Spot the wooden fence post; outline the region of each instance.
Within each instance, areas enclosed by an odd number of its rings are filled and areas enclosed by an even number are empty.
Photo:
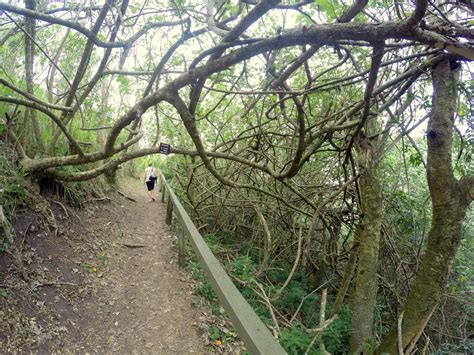
[[[178,263],[181,268],[184,268],[186,263],[186,235],[184,231],[184,227],[181,221],[179,222],[178,241]]]
[[[170,194],[168,194],[168,200],[166,213],[166,217],[165,221],[167,225],[171,225],[172,223],[172,216],[173,206],[172,199]]]
[[[166,190],[165,183],[163,179],[160,179],[161,183],[160,189],[161,193],[161,202],[164,203],[165,201],[165,194]]]

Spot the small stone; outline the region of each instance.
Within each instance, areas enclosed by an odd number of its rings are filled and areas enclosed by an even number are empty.
[[[152,348],[154,345],[153,343],[149,342],[145,344],[145,347],[148,349]]]

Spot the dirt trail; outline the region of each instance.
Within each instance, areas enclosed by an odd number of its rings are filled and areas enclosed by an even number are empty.
[[[164,354],[211,353],[212,349],[205,346],[205,336],[198,326],[199,321],[203,316],[198,309],[192,306],[193,297],[188,278],[178,267],[176,253],[172,246],[174,237],[169,228],[165,224],[165,205],[160,202],[149,203],[144,185],[138,180],[129,180],[122,184],[121,189],[125,194],[138,201],[119,204],[103,205],[106,210],[96,213],[85,226],[88,231],[109,230],[112,235],[108,239],[116,245],[111,255],[105,255],[107,265],[105,273],[102,277],[100,265],[96,269],[98,284],[94,294],[88,302],[76,310],[82,315],[77,325],[77,333],[65,342],[62,350],[74,353],[121,354]],[[141,247],[128,247],[123,245],[138,245]]]

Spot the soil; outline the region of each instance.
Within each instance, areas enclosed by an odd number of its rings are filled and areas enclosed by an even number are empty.
[[[96,198],[80,210],[73,210],[53,196],[36,202],[34,212],[30,207],[18,212],[15,222],[15,244],[0,255],[0,294],[0,353],[151,354],[162,354],[232,352],[210,340],[207,330],[210,323],[225,325],[225,321],[216,319],[203,304],[196,301],[191,278],[177,266],[176,237],[165,223],[165,205],[159,202],[149,202],[144,184],[137,180],[126,180],[119,188],[123,195],[115,193],[107,197]]]

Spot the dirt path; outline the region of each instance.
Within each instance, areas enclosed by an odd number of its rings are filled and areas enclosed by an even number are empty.
[[[189,281],[177,265],[177,255],[172,246],[174,237],[165,223],[165,205],[160,202],[148,203],[145,188],[138,180],[125,182],[121,187],[122,191],[138,202],[124,202],[120,205],[115,204],[92,216],[85,226],[88,231],[94,233],[112,233],[110,240],[116,246],[110,254],[105,254],[96,258],[97,268],[93,270],[98,276],[98,284],[90,300],[77,310],[82,314],[77,325],[78,332],[64,344],[63,350],[74,353],[121,354],[164,354],[211,353],[212,349],[208,348],[204,345],[206,336],[198,328],[199,319],[203,316],[198,309],[192,306],[193,298]],[[100,263],[102,259],[106,271],[102,276]],[[128,247],[123,245],[138,245],[141,247]]]

